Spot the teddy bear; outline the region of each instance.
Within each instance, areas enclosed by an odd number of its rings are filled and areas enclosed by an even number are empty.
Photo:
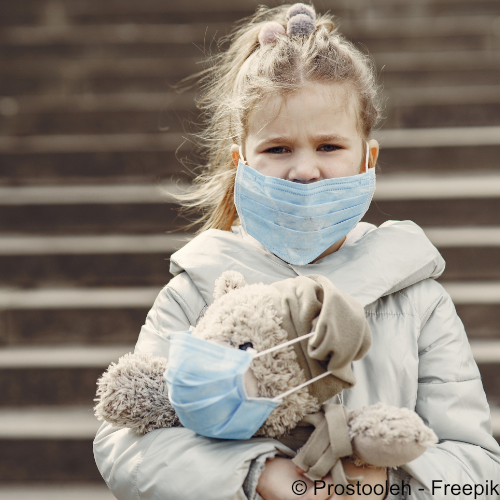
[[[293,460],[311,480],[320,479],[331,472],[336,483],[348,484],[339,459],[346,456],[356,464],[380,467],[397,467],[415,459],[437,443],[437,437],[414,411],[380,403],[359,409],[350,410],[340,404],[332,403],[332,399],[356,383],[350,363],[364,357],[371,345],[371,334],[362,306],[355,299],[336,288],[328,279],[318,275],[302,276],[270,284],[246,284],[243,275],[235,271],[226,271],[215,282],[214,301],[191,332],[193,336],[231,348],[259,352],[274,349],[271,353],[254,358],[245,378],[245,389],[250,396],[271,398],[286,394],[255,435],[278,439],[298,453]],[[118,427],[126,427],[140,435],[160,428],[180,426],[180,422],[170,402],[164,374],[168,367],[167,359],[139,353],[124,355],[117,363],[113,363],[98,381],[95,416]],[[295,344],[282,346],[292,340]]]

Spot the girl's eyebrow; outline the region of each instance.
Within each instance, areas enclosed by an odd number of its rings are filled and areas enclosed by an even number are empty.
[[[314,137],[315,142],[341,142],[346,143],[350,142],[349,138],[342,136],[338,134],[330,134],[326,135],[321,135]]]
[[[260,147],[265,144],[272,143],[290,143],[294,142],[294,139],[290,137],[284,136],[272,136],[270,137],[264,138],[264,139],[258,142],[257,146]]]
[[[326,135],[321,135],[313,137],[315,142],[338,142],[349,143],[350,139],[344,136],[337,134],[328,134]],[[280,143],[289,144],[294,142],[294,138],[287,136],[272,136],[259,141],[256,147],[260,147],[266,144],[273,143]]]

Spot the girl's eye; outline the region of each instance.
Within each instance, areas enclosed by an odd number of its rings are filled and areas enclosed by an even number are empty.
[[[276,147],[273,147],[266,150],[265,149],[265,153],[280,154],[286,153],[290,152],[288,148],[280,146]]]
[[[318,148],[318,149],[326,152],[330,152],[335,151],[339,149],[341,149],[341,147],[336,145],[323,145]]]

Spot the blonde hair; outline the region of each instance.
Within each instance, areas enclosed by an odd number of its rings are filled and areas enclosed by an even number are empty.
[[[202,212],[188,227],[198,224],[203,224],[198,233],[211,228],[229,231],[237,216],[234,200],[234,184],[236,171],[229,148],[235,143],[243,147],[250,111],[276,93],[284,97],[312,82],[344,85],[349,97],[355,97],[358,127],[361,137],[367,139],[380,116],[381,102],[373,61],[341,36],[334,27],[333,18],[329,15],[317,16],[315,21],[317,30],[307,36],[297,36],[277,35],[275,42],[260,45],[258,37],[262,27],[271,20],[287,26],[286,12],[291,5],[282,5],[274,8],[260,7],[253,16],[243,20],[238,28],[221,42],[229,43],[229,48],[212,58],[210,68],[194,76],[200,79],[202,93],[197,105],[202,111],[204,125],[199,137],[207,154],[207,161],[188,192],[176,197],[184,212]]]

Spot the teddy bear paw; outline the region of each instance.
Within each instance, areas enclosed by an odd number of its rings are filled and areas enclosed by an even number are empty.
[[[433,447],[438,441],[436,434],[426,425],[417,413],[406,408],[399,408],[387,405],[382,402],[374,405],[350,412],[348,423],[352,446],[355,454],[361,461],[379,467],[396,467],[407,463],[419,457],[429,447]]]

